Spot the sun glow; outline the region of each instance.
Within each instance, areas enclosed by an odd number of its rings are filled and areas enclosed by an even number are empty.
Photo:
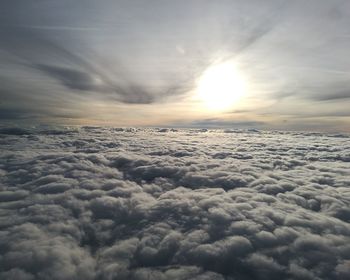
[[[199,98],[206,108],[210,110],[224,111],[230,108],[237,102],[238,102],[245,93],[246,89],[246,84],[245,80],[239,72],[236,67],[234,63],[230,62],[223,62],[225,63],[215,64],[206,69],[202,75],[199,79],[197,85],[197,94]]]

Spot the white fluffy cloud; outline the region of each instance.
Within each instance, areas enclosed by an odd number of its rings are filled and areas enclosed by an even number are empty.
[[[348,135],[331,135],[275,132],[198,130],[115,129],[84,127],[77,130],[23,131],[7,129],[1,131],[0,183],[0,279],[243,279],[348,279],[350,268],[350,146]]]

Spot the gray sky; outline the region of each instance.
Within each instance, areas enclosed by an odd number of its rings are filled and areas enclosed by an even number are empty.
[[[203,0],[193,1],[92,1],[88,0],[64,1],[2,0],[0,6],[0,121],[7,123],[24,123],[107,124],[124,126],[135,125],[215,126],[238,127],[253,126],[258,128],[339,131],[350,131],[350,1],[284,1],[280,0],[216,1]],[[195,97],[198,80],[213,63],[233,61],[247,81],[247,89],[243,100],[228,109],[218,111],[206,110],[199,106]]]

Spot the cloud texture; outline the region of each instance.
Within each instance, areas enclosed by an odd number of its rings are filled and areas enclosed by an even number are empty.
[[[77,129],[61,129],[45,130],[1,129],[0,134],[0,268],[0,279],[258,279],[350,279],[350,147],[348,135],[327,135],[312,133],[267,132],[232,130],[117,129],[113,128],[84,127]]]

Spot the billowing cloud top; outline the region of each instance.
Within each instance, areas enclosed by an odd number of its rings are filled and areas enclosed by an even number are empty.
[[[60,129],[28,131],[16,128],[0,129],[1,154],[0,158],[0,279],[30,279],[240,279],[350,279],[350,196],[349,187],[350,154],[349,135],[335,135],[229,130],[110,129],[93,127],[77,129]]]
[[[95,1],[53,1],[13,0],[0,2],[0,120],[10,122],[38,121],[42,122],[109,123],[127,125],[188,124],[214,118],[225,121],[261,122],[270,128],[348,130],[350,97],[349,77],[350,57],[348,53],[350,46],[350,1],[336,0],[286,1],[282,0],[216,1],[203,0],[183,1],[113,1],[109,0]],[[190,102],[198,78],[213,61],[233,60],[239,65],[240,69],[249,80],[249,92],[245,107],[222,115],[205,112],[199,114],[195,104]]]

